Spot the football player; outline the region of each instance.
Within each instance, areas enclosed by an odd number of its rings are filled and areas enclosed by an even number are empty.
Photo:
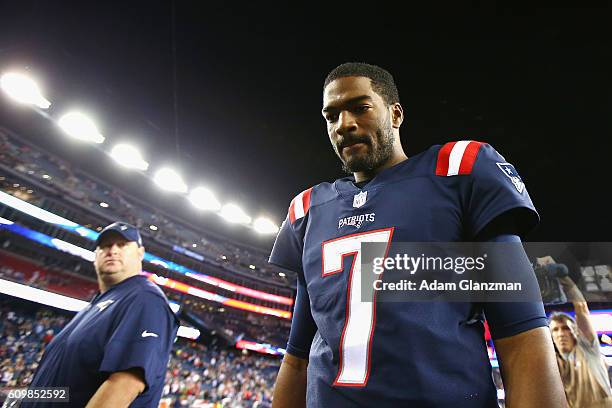
[[[296,305],[287,350],[276,382],[273,402],[274,408],[291,407],[485,407],[497,406],[497,397],[483,335],[483,319],[473,317],[486,315],[500,362],[508,407],[566,407],[566,403],[542,302],[528,302],[471,304],[467,302],[361,302],[361,243],[489,241],[516,242],[537,224],[539,217],[516,169],[488,144],[472,141],[461,141],[435,146],[409,159],[402,149],[399,130],[405,115],[391,74],[382,68],[364,63],[345,63],[331,71],[324,82],[322,111],[332,147],[350,176],[309,188],[294,198],[271,253],[270,262],[298,273]],[[515,256],[513,274],[531,274],[526,279],[536,282],[531,266],[522,248]]]

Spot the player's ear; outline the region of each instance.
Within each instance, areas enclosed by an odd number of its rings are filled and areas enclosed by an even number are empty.
[[[396,129],[400,127],[403,121],[404,117],[403,109],[400,103],[395,103],[390,106],[391,112],[391,121],[393,128],[397,128]]]
[[[144,259],[145,249],[143,246],[140,246],[138,249],[138,251],[140,258],[141,262]]]

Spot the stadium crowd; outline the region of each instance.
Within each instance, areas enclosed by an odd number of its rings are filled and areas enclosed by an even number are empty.
[[[224,406],[257,407],[263,407],[270,406],[272,397],[272,388],[279,366],[279,360],[225,349],[210,347],[197,343],[179,341],[176,345],[170,360],[162,398],[167,398],[186,406],[192,406],[196,401],[219,402]]]
[[[162,403],[167,406],[263,407],[271,406],[272,387],[280,363],[278,358],[240,351],[219,345],[207,345],[178,338],[175,344],[167,370],[165,384],[162,395]],[[24,387],[29,384],[36,369],[45,347],[60,330],[69,322],[71,318],[47,308],[38,308],[14,299],[2,296],[0,303],[0,387]]]

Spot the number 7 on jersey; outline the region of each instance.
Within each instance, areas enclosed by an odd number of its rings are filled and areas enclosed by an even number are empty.
[[[367,242],[380,242],[387,243],[385,253],[376,256],[386,257],[393,234],[393,228],[382,229],[349,235],[323,242],[322,247],[322,277],[329,276],[343,271],[345,256],[354,255],[347,282],[346,316],[340,343],[340,349],[339,370],[333,385],[338,386],[364,387],[367,383],[370,369],[370,355],[376,317],[376,294],[372,286],[371,290],[373,291],[372,302],[361,302],[361,244]]]

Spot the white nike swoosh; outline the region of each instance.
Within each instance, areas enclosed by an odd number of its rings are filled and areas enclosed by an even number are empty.
[[[157,334],[152,332],[147,332],[146,330],[142,332],[141,336],[144,337],[158,337],[158,335]]]

